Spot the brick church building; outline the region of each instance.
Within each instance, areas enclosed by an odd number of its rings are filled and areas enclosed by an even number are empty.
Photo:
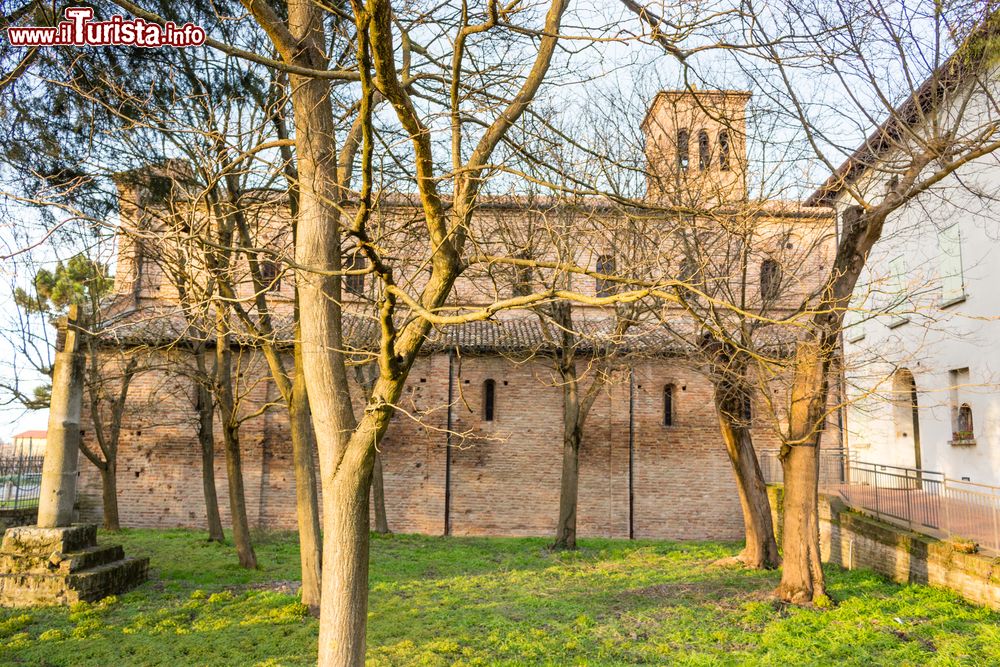
[[[380,444],[388,522],[394,532],[465,535],[552,535],[557,521],[562,454],[563,396],[552,360],[555,350],[551,327],[532,311],[504,311],[490,319],[434,330],[412,370],[394,420]],[[712,387],[702,363],[673,323],[685,319],[679,307],[667,303],[656,317],[647,317],[613,342],[616,369],[588,417],[580,457],[578,528],[580,536],[691,539],[740,539],[743,525],[731,467],[721,440]],[[704,227],[735,217],[751,221],[758,242],[742,273],[747,310],[768,302],[771,314],[797,309],[833,259],[834,233],[831,211],[790,202],[752,202],[747,195],[745,107],[750,94],[734,91],[664,92],[654,100],[643,124],[648,162],[647,209],[630,212],[604,201],[560,202],[524,196],[484,197],[476,215],[493,242],[528,247],[532,226],[549,231],[560,225],[582,240],[571,250],[574,260],[605,274],[634,261],[609,231],[625,215],[666,230],[681,206],[697,205],[718,212],[691,220]],[[164,242],[144,220],[157,203],[135,185],[122,186],[122,226],[133,231],[120,237],[114,300],[102,328],[108,366],[123,346],[144,359],[128,393],[119,445],[117,478],[121,524],[138,527],[205,526],[195,382],[183,370],[193,365],[181,297],[155,246]],[[288,417],[257,344],[246,336],[233,336],[241,428],[242,460],[251,526],[272,529],[296,529],[295,496]],[[286,194],[261,190],[246,196],[246,208],[275,257],[288,256],[291,238]],[[377,286],[363,273],[345,279],[346,345],[363,351],[373,338],[375,321],[366,314]],[[484,304],[515,293],[534,277],[469,269],[455,287],[456,303]],[[575,305],[575,319],[586,332],[576,355],[584,378],[598,355],[606,355],[614,308]],[[781,392],[765,390],[746,407],[759,451],[779,446]],[[280,335],[291,341],[292,277],[277,261],[269,266],[268,296]],[[102,509],[99,472],[81,457],[80,519],[98,520]],[[377,213],[384,228],[402,230],[420,215],[419,206],[401,196],[383,201]],[[676,271],[692,276],[690,255],[664,241],[650,241],[659,263],[667,252],[677,255]],[[219,435],[215,474],[223,520],[227,521],[225,462]],[[601,296],[609,286],[586,276],[574,276],[574,290]],[[828,427],[824,447],[839,448],[839,432]],[[427,267],[415,266],[401,280],[419,282]],[[94,445],[93,425],[84,414],[84,442]],[[363,390],[353,392],[360,411]],[[696,270],[710,270],[703,258]]]

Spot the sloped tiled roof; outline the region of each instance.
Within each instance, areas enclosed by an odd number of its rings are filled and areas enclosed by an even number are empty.
[[[423,347],[425,353],[453,349],[471,353],[499,353],[504,354],[553,352],[557,347],[537,315],[469,322],[463,324],[432,328]],[[188,325],[180,307],[161,307],[126,311],[104,324],[97,334],[110,344],[141,345],[155,347],[187,346],[200,341],[213,346],[216,339],[209,325],[200,330]],[[621,352],[674,355],[685,353],[684,347],[661,326],[654,323],[634,324],[624,336],[615,336],[613,330],[614,322],[610,317],[602,320],[584,320],[574,325],[578,335],[577,349],[586,353],[615,346]],[[344,314],[344,344],[348,349],[367,350],[375,348],[380,334],[378,323],[373,319],[350,314]],[[276,341],[288,345],[293,339],[293,323],[290,317],[273,316],[272,320]],[[234,318],[232,336],[234,344],[252,346],[260,341]]]

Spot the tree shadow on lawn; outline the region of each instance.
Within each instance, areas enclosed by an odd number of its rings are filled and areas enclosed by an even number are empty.
[[[966,605],[950,592],[895,584],[874,573],[827,566],[829,590],[839,605],[828,610],[788,607],[769,599],[780,574],[713,565],[718,558],[738,552],[739,544],[643,542],[584,540],[578,552],[550,552],[545,539],[435,538],[399,535],[373,538],[368,654],[375,664],[450,664],[459,660],[514,664],[621,664],[625,662],[704,664],[889,664],[922,664],[933,658],[947,664],[1000,664],[1000,629],[1000,614]],[[233,545],[211,545],[196,531],[136,531],[102,537],[102,542],[122,541],[131,553],[152,555],[156,579],[113,603],[44,610],[0,610],[0,664],[63,665],[154,664],[313,664],[316,639],[316,621],[307,617],[287,584],[298,579],[298,555],[294,535],[276,535],[257,541],[264,570],[234,571]]]

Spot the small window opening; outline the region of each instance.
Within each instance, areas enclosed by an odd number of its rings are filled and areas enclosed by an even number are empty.
[[[781,268],[777,261],[770,259],[766,259],[761,263],[760,272],[760,286],[762,298],[767,301],[772,301],[777,298],[780,292],[781,272]]]
[[[741,419],[746,422],[752,422],[753,416],[752,400],[749,394],[744,394],[741,399],[742,402],[741,407]]]
[[[699,132],[698,138],[699,158],[699,169],[703,171],[709,168],[711,163],[709,137],[708,133],[703,130]]]
[[[963,403],[958,410],[957,421],[957,435],[959,438],[972,439],[974,428],[972,409],[968,403]]]
[[[347,292],[356,295],[363,295],[365,290],[365,279],[366,275],[363,273],[350,273],[344,276],[344,286]],[[367,258],[356,252],[348,256],[344,264],[344,270],[353,271],[360,271],[366,269],[368,265]]]
[[[672,384],[668,384],[664,386],[663,395],[663,422],[664,426],[673,426],[675,417],[674,412],[674,400],[675,386]]]
[[[730,170],[730,141],[728,131],[725,130],[720,132],[718,136],[719,158],[720,169],[726,171]]]
[[[277,262],[267,260],[259,262],[259,268],[262,281],[267,291],[271,292],[280,290],[280,270]]]
[[[495,396],[496,384],[494,379],[486,379],[483,385],[483,417],[484,421],[494,421],[495,417]]]
[[[607,255],[602,255],[597,258],[596,271],[598,274],[611,275],[615,273],[616,269],[616,265],[614,257]],[[599,277],[595,279],[595,292],[598,297],[605,297],[613,295],[615,286],[613,281],[606,278]]]
[[[689,166],[689,134],[688,130],[683,129],[678,131],[677,136],[677,160],[678,168],[682,171],[687,171]]]

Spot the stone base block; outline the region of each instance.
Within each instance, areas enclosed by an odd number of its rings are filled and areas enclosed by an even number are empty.
[[[96,525],[80,525],[63,528],[20,527],[9,529],[5,532],[0,550],[0,606],[19,607],[71,604],[78,601],[93,601],[129,590],[146,580],[148,572],[148,558],[126,558],[121,545],[96,546]]]

